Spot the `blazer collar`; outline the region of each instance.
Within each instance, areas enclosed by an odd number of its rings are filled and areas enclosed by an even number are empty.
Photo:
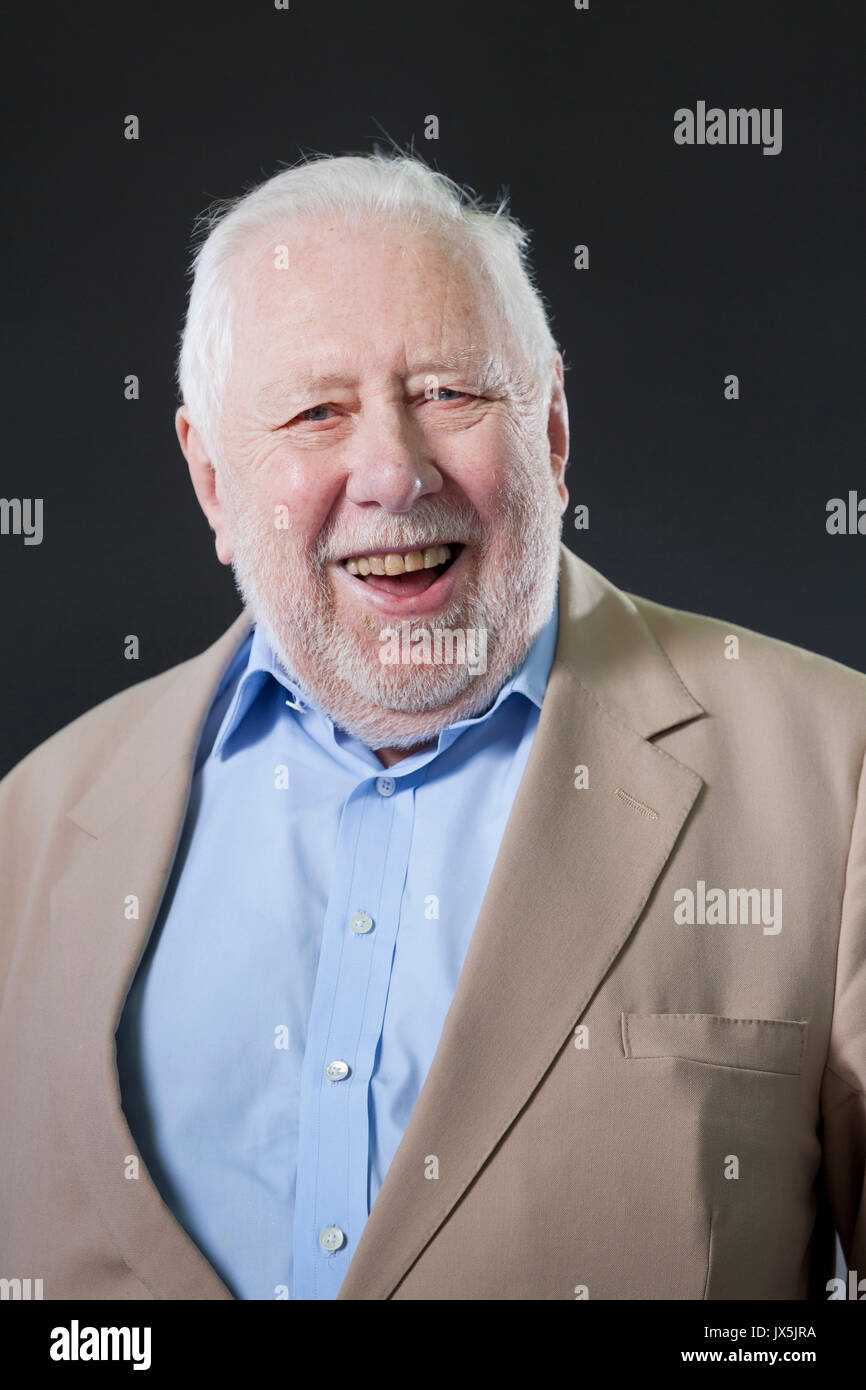
[[[214,697],[225,674],[252,626],[252,617],[245,608],[223,635],[204,652],[174,668],[173,679],[124,742],[104,772],[67,814],[79,826],[93,836],[99,836],[119,818],[127,816],[136,805],[151,794],[169,768],[180,759],[190,762],[190,776],[202,731]]]
[[[618,718],[646,740],[706,712],[689,691],[647,626],[631,597],[563,548],[561,570],[560,628],[555,663],[580,681],[613,718]]]
[[[624,722],[646,739],[706,712],[690,693],[647,627],[631,598],[561,545],[558,638],[551,679],[557,667],[576,678],[612,716]],[[177,758],[194,761],[202,730],[217,688],[253,625],[246,608],[210,649],[175,668],[174,679],[129,736],[103,774],[67,814],[89,834],[97,836],[151,792]]]

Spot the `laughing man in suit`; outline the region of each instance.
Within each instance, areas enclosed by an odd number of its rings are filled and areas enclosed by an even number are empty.
[[[45,1298],[282,1299],[826,1298],[835,1226],[850,1264],[866,1274],[866,791],[866,678],[777,641],[624,594],[561,546],[568,431],[562,362],[526,262],[526,236],[502,208],[485,210],[413,158],[321,158],[281,173],[212,217],[198,254],[181,352],[177,434],[220,561],[233,566],[245,611],[205,653],[96,707],[30,754],[0,787],[3,863],[1,1276],[43,1278]]]

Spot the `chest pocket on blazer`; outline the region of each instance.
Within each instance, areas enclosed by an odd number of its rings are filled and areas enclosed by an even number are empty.
[[[742,1019],[708,1014],[660,1013],[650,1014],[622,1013],[622,1038],[625,1056],[632,1059],[677,1058],[718,1066],[791,1075],[800,1074],[808,1027],[807,1021],[779,1019]]]

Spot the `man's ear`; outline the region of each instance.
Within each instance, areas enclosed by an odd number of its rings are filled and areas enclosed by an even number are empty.
[[[551,464],[564,511],[570,500],[564,480],[564,475],[569,453],[569,428],[567,404],[564,391],[563,374],[563,362],[561,354],[557,351],[554,362],[554,380],[548,417],[548,438],[550,449]]]
[[[181,405],[176,412],[175,427],[181,449],[187,461],[190,475],[197,499],[215,536],[215,548],[220,563],[229,564],[233,556],[226,517],[218,493],[215,470],[201,438],[191,421],[186,407]]]

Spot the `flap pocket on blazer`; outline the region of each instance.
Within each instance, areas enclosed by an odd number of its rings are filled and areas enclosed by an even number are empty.
[[[742,1019],[706,1014],[646,1014],[622,1013],[622,1035],[625,1054],[627,1058],[678,1058],[727,1067],[795,1075],[800,1073],[808,1026],[806,1021],[770,1019]]]

